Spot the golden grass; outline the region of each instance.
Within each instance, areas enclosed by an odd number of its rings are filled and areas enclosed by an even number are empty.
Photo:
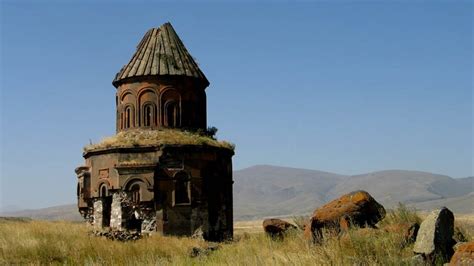
[[[467,235],[471,236],[471,240],[474,240],[474,214],[467,214],[460,216],[456,216],[455,220],[455,226],[456,226]]]
[[[87,264],[105,265],[120,264],[173,264],[173,262],[191,262],[187,255],[188,250],[195,246],[203,246],[208,244],[202,241],[187,238],[167,237],[156,235],[133,242],[118,242],[90,235],[88,232],[90,228],[84,224],[61,222],[31,221],[33,222],[0,222],[0,264],[42,264],[47,263]]]
[[[226,141],[219,141],[215,139],[192,132],[175,129],[166,129],[150,130],[137,129],[133,130],[129,130],[120,132],[113,136],[105,138],[98,143],[89,145],[83,148],[85,152],[99,149],[121,147],[130,147],[154,145],[197,145],[219,147],[234,150],[235,146],[231,143]]]
[[[303,237],[301,231],[295,231],[286,236],[283,241],[275,241],[266,236],[261,229],[261,222],[236,222],[236,232],[234,241],[220,244],[218,250],[212,251],[207,255],[202,255],[192,258],[190,254],[193,247],[205,248],[211,244],[198,239],[161,236],[157,234],[132,242],[120,242],[94,236],[88,234],[90,227],[79,223],[35,221],[26,222],[10,221],[0,221],[0,264],[50,264],[125,265],[401,265],[408,264],[412,254],[413,244],[401,248],[402,235],[380,229],[353,229],[342,235],[325,234],[326,238],[321,245],[310,245]],[[397,214],[398,210],[381,225],[406,222],[406,215]],[[409,214],[410,219],[416,218],[415,214]]]

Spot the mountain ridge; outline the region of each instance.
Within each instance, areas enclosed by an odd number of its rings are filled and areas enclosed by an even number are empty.
[[[368,192],[378,201],[387,208],[395,207],[399,202],[423,210],[428,210],[442,206],[446,206],[455,212],[464,213],[474,213],[474,208],[469,203],[474,201],[474,177],[454,178],[444,175],[420,171],[390,169],[355,175],[344,175],[323,171],[262,164],[234,171],[234,216],[236,220],[250,220],[264,217],[275,216],[302,215],[309,214],[317,207],[343,194],[356,190],[364,190]],[[52,219],[81,220],[74,203],[35,210],[25,210],[0,214],[12,216],[23,216],[35,219]]]

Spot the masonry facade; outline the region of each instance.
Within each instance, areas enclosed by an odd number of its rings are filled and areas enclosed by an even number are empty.
[[[83,155],[86,164],[75,169],[78,180],[77,191],[79,212],[97,229],[114,230],[135,230],[143,232],[159,232],[165,235],[202,235],[206,240],[219,241],[233,237],[232,164],[233,149],[209,145],[180,144],[178,140],[175,144],[119,145],[86,150]],[[172,128],[176,130],[203,131],[207,128],[206,113],[206,95],[205,90],[209,82],[188,52],[170,24],[166,23],[160,27],[149,30],[144,36],[130,62],[121,69],[112,82],[117,89],[116,98],[116,132],[151,131]]]

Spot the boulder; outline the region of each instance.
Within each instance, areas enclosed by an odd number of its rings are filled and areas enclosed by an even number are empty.
[[[468,265],[474,265],[474,241],[473,241],[461,244],[457,247],[456,251],[452,257],[449,264],[451,266],[458,266],[463,265],[461,266]]]
[[[214,244],[210,244],[206,247],[193,247],[189,253],[189,255],[191,258],[195,258],[201,256],[207,256],[211,254],[211,252],[218,250],[221,247],[218,245]]]
[[[448,209],[444,207],[441,209],[432,211],[421,224],[420,227],[413,250],[417,254],[421,254],[427,262],[432,263],[438,258],[446,262],[450,259],[454,252],[452,246],[456,243],[453,239],[454,227],[454,214]]]
[[[347,229],[351,226],[367,227],[375,227],[376,223],[385,217],[385,208],[380,204],[366,191],[354,191],[330,202],[319,208],[314,211],[308,223],[305,228],[305,237],[309,240],[316,242],[320,240],[322,236],[322,228],[332,229],[338,232]]]
[[[281,237],[285,234],[284,233],[291,229],[295,229],[298,228],[294,225],[283,220],[274,218],[272,219],[265,219],[263,222],[263,228],[264,230],[269,236],[274,237]]]
[[[192,233],[191,238],[199,239],[204,240],[204,233],[202,229],[202,226],[198,227],[198,228],[194,230],[193,235]]]

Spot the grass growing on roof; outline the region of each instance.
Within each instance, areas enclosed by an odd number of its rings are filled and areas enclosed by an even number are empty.
[[[137,129],[133,130],[129,130],[120,132],[113,136],[105,138],[98,143],[89,145],[84,147],[84,151],[89,151],[99,149],[119,147],[128,147],[154,145],[197,145],[219,147],[234,150],[235,146],[231,143],[226,141],[221,141],[194,132],[178,130],[179,129],[166,129],[150,130]]]

